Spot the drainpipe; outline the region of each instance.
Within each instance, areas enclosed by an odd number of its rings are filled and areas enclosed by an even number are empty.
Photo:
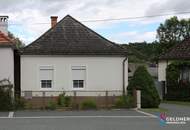
[[[165,77],[165,91],[164,89],[165,93],[164,91],[164,97],[167,93],[167,77]],[[166,60],[166,64],[167,64],[165,72],[165,76],[166,76],[167,70],[168,64],[169,66],[168,60]]]
[[[123,95],[125,95],[125,76],[126,78],[125,71],[125,62],[126,62],[128,58],[126,56],[122,63],[123,67]]]

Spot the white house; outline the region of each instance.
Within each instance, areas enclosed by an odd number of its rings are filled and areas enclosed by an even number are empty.
[[[163,85],[163,89],[165,93],[165,95],[169,94],[170,89],[167,85],[166,70],[169,65],[175,62],[189,62],[190,60],[190,38],[188,38],[182,41],[182,42],[177,44],[173,47],[167,52],[161,55],[159,59],[158,68],[158,79]],[[179,66],[179,73],[178,82],[183,81],[185,81],[190,82],[190,66],[185,64]],[[182,90],[183,89],[179,87],[178,90],[177,89],[173,91],[177,91],[178,93],[183,93]],[[173,95],[174,98],[176,98],[178,97]],[[171,96],[170,96],[171,98],[173,97]],[[190,89],[189,90],[186,91],[189,91]]]
[[[8,36],[8,29],[7,31],[8,25],[8,16],[0,16],[0,80],[7,79],[14,85],[14,51],[13,46],[14,48],[14,43],[12,42]]]
[[[113,94],[121,95],[123,90],[125,91],[128,84],[128,61],[126,55],[126,51],[118,45],[106,39],[92,30],[87,27],[75,19],[68,15],[61,20],[61,21],[57,23],[57,17],[55,16],[51,17],[51,23],[52,27],[46,32],[36,40],[27,46],[22,50],[21,57],[21,90],[26,92],[31,91],[75,91],[83,91],[82,96],[101,96],[101,91],[114,91]],[[37,94],[32,94],[32,96],[39,95]],[[52,93],[49,95],[57,95]]]

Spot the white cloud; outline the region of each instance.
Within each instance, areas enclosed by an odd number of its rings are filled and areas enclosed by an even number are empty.
[[[142,32],[132,31],[130,32],[125,32],[119,33],[109,37],[110,39],[117,43],[122,43],[137,42],[145,42],[143,41],[151,42],[155,40],[156,35],[156,31]],[[126,41],[127,42],[122,42],[122,41]]]
[[[50,24],[32,24],[35,23],[50,23],[50,15],[59,15],[59,20],[67,14],[71,14],[72,16],[80,21],[88,20],[103,19],[108,19],[126,17],[131,17],[148,15],[164,13],[167,10],[173,10],[176,8],[179,10],[186,9],[190,7],[190,2],[187,0],[181,0],[182,2],[178,0],[174,0],[174,2],[171,0],[138,0],[102,0],[100,1],[94,0],[44,0],[1,0],[0,9],[0,15],[9,15],[10,19],[10,23],[15,24],[23,24],[18,26],[24,31],[19,33],[13,29],[11,30],[14,34],[19,36],[22,40],[28,43],[34,40],[38,37],[50,27]],[[95,22],[89,23],[85,22],[84,24],[95,30],[98,29],[104,29],[109,28],[116,24],[120,25],[120,21],[114,21],[110,22],[99,22],[93,23]],[[137,32],[136,27],[133,32],[136,32],[135,36],[136,37],[130,40],[138,40],[142,39],[148,41],[152,39],[153,33],[146,32],[143,34]],[[135,23],[149,25],[147,24],[164,21],[165,17],[163,18],[154,18],[141,20],[139,21],[135,21]],[[114,37],[110,35],[111,39],[119,39],[120,42],[126,42],[126,39],[124,35],[122,36]],[[18,25],[12,25],[11,29]],[[131,21],[131,27],[134,21]],[[187,14],[186,17],[190,17]],[[126,27],[126,32],[128,31]],[[141,36],[144,35],[144,37]]]

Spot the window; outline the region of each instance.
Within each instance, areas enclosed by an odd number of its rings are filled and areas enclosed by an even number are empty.
[[[52,88],[53,76],[53,67],[51,66],[40,66],[40,82],[41,88]]]
[[[52,86],[52,80],[41,80],[41,88],[51,88]]]
[[[83,88],[84,86],[84,80],[73,80],[73,88]]]
[[[78,89],[83,88],[84,88],[86,79],[86,67],[84,66],[72,66],[72,76],[73,88],[80,88]]]

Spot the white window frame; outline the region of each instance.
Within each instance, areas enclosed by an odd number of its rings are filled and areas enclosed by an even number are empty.
[[[53,80],[40,80],[41,84],[41,88],[45,89],[49,89],[52,88],[52,81]],[[50,81],[51,85],[49,88],[48,86],[48,82]],[[46,87],[43,87],[43,84],[46,84]],[[44,83],[41,82],[45,81],[44,82]]]
[[[73,82],[73,88],[76,89],[80,89],[84,88],[84,87],[85,80],[72,80]],[[74,81],[77,81],[77,85],[79,86],[75,87],[74,86]],[[80,85],[80,81],[84,82],[83,83],[83,86],[81,88]]]
[[[46,91],[51,90],[54,88],[54,75],[55,71],[54,73],[55,70],[53,65],[39,65],[39,67],[38,71],[39,69],[38,74],[39,72],[38,76],[39,74],[38,78],[40,90],[44,91],[42,90]],[[48,70],[52,70],[53,72],[51,84],[51,88],[42,88],[41,85],[40,72],[40,70],[44,70],[42,69]]]
[[[86,88],[87,80],[87,66],[85,65],[71,65],[71,84],[72,90],[84,90]],[[85,71],[85,78],[83,82],[83,87],[81,88],[77,87],[79,88],[74,88],[73,85],[73,79],[72,72],[73,68],[83,68]]]

